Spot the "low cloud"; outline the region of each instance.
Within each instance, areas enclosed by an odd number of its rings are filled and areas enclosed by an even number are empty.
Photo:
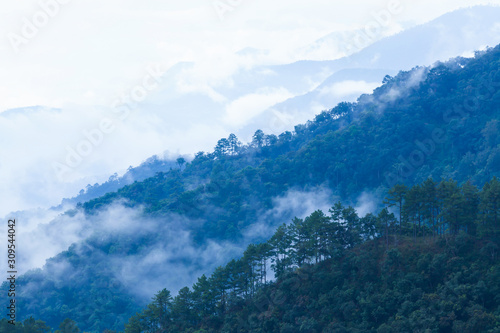
[[[381,196],[375,195],[374,193],[365,191],[361,193],[357,199],[354,207],[359,215],[357,216],[363,217],[369,213],[373,214],[377,214],[381,204],[380,200]]]
[[[320,96],[329,94],[335,96],[345,98],[354,95],[358,96],[365,93],[371,93],[376,88],[382,84],[378,82],[355,81],[353,80],[347,80],[345,81],[339,82],[329,86],[321,88],[320,92]]]
[[[306,191],[296,189],[290,190],[281,196],[273,199],[273,208],[260,214],[260,218],[258,222],[248,227],[243,233],[248,243],[270,239],[274,233],[277,227],[283,223],[289,224],[294,217],[305,218],[315,211],[320,210],[329,216],[329,211],[335,203],[340,202],[340,197],[335,195],[328,187],[320,186]],[[369,213],[376,214],[380,208],[382,194],[378,193],[364,191],[358,196],[354,202],[341,202],[345,206],[350,205],[355,208],[359,217],[363,217]]]
[[[86,274],[84,266],[74,266],[74,262],[89,260],[102,267],[108,267],[110,271],[105,274],[120,282],[131,294],[139,299],[146,300],[161,288],[167,288],[175,294],[180,288],[192,285],[202,273],[209,275],[217,266],[224,265],[232,259],[241,256],[248,244],[270,238],[280,223],[289,223],[294,216],[304,218],[317,209],[327,211],[337,199],[329,189],[319,187],[307,191],[291,190],[273,200],[274,208],[262,213],[259,221],[243,231],[243,239],[237,242],[207,240],[205,244],[194,243],[190,230],[196,229],[203,221],[190,219],[174,214],[159,218],[145,218],[141,208],[126,208],[126,202],[116,202],[95,215],[85,215],[81,210],[74,210],[64,213],[62,208],[58,210],[23,212],[18,221],[18,260],[20,264],[19,273],[25,273],[29,270],[42,268],[41,273],[47,279],[54,282],[56,286],[71,285],[67,276]],[[56,255],[69,249],[78,259],[70,259]],[[37,285],[34,281],[23,290],[35,292]]]
[[[58,212],[48,212],[43,218],[40,212],[32,212],[33,220],[26,212],[20,221],[29,221],[25,223],[18,222],[17,236],[19,272],[23,274],[29,270],[42,268],[42,270],[27,272],[28,276],[38,272],[47,280],[55,283],[56,288],[63,286],[72,287],[70,276],[81,276],[88,273],[85,262],[91,259],[94,264],[110,269],[104,275],[120,282],[131,295],[143,301],[147,300],[160,289],[167,288],[175,293],[184,286],[190,286],[203,274],[209,274],[217,267],[240,255],[246,245],[227,242],[208,241],[201,245],[194,242],[189,231],[204,221],[193,221],[174,214],[161,218],[145,218],[141,208],[128,208],[119,201],[95,215],[85,215],[80,211],[52,216]],[[33,282],[23,288],[23,293],[32,293],[43,286]],[[68,250],[79,259],[70,259],[56,254]],[[75,266],[74,262],[82,262],[80,266]]]
[[[250,241],[261,241],[269,238],[274,234],[276,227],[284,223],[288,224],[294,217],[304,218],[319,209],[326,213],[340,198],[332,194],[331,190],[325,187],[317,187],[307,191],[295,189],[289,190],[283,195],[273,199],[273,208],[260,214],[260,220],[256,223],[248,227],[243,233],[246,239]]]
[[[270,89],[262,89],[261,91],[243,96],[233,101],[226,106],[226,113],[224,121],[231,126],[240,126],[245,125],[248,121],[257,116],[272,106],[280,102],[282,102],[294,96],[285,88],[272,88]]]
[[[45,263],[46,259],[50,258],[67,249],[72,243],[80,241],[89,235],[88,229],[86,230],[89,226],[80,214],[70,218],[61,214],[65,208],[45,210],[41,209],[19,212],[15,213],[16,227],[16,250],[17,271],[22,274],[31,269],[42,267]],[[0,256],[0,266],[6,267],[7,263],[7,256]],[[1,228],[0,235],[3,239],[7,239],[7,232],[6,228]]]

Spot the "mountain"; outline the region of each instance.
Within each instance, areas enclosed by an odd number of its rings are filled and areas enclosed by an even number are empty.
[[[19,279],[19,313],[44,319],[53,328],[69,316],[86,330],[120,329],[126,320],[145,304],[154,292],[163,288],[175,290],[195,281],[197,277],[235,258],[249,243],[258,243],[270,237],[278,226],[291,220],[294,216],[305,217],[316,209],[331,206],[336,200],[354,204],[372,193],[375,207],[387,189],[400,182],[410,186],[428,179],[455,178],[461,185],[468,180],[479,187],[500,173],[499,109],[500,97],[500,45],[470,58],[459,58],[431,67],[418,67],[389,78],[370,95],[362,95],[356,103],[342,103],[303,125],[296,125],[293,133],[285,132],[278,136],[257,131],[249,145],[241,145],[235,136],[220,140],[212,153],[200,153],[186,165],[126,186],[116,191],[84,203],[53,220],[54,225],[81,225],[87,233],[66,251],[49,260],[43,269],[28,272]]]
[[[402,203],[400,221],[385,208],[377,215],[370,214],[360,218],[353,207],[345,207],[339,202],[329,209],[329,216],[319,209],[304,219],[295,218],[290,224],[280,226],[272,237],[265,242],[249,245],[242,256],[215,270],[211,276],[200,276],[192,288],[184,287],[173,299],[167,289],[160,290],[146,309],[130,318],[124,333],[144,332],[158,329],[169,332],[235,332],[406,332],[425,331],[448,332],[494,332],[500,328],[500,303],[497,296],[500,286],[500,258],[497,253],[500,242],[500,181],[495,177],[480,190],[468,182],[461,186],[451,179],[436,183],[430,178],[423,183],[408,188],[398,184],[385,195],[389,203]]]
[[[497,45],[500,41],[500,6],[477,6],[458,10],[446,14],[430,22],[407,29],[393,36],[384,38],[346,57],[331,61],[321,61],[308,63],[308,73],[333,73],[322,81],[318,86],[304,94],[297,95],[270,107],[249,123],[248,128],[263,127],[275,133],[292,128],[293,123],[282,119],[292,119],[296,122],[303,122],[331,106],[344,101],[354,102],[360,94],[370,92],[381,84],[386,74],[392,76],[401,70],[408,70],[418,65],[427,67],[438,61],[445,61],[458,55],[471,56],[474,50],[484,49],[484,47]],[[290,77],[291,73],[302,73],[297,67],[302,68],[306,63],[299,65],[281,66],[269,70],[288,80],[308,82],[308,78],[301,74],[301,77]],[[331,38],[323,38],[317,42],[321,44],[328,40],[333,43],[344,44],[354,43],[354,37],[364,33],[362,30],[349,34],[350,38],[342,37],[337,34],[332,35]],[[262,126],[276,123],[280,119],[278,126]]]
[[[165,172],[175,168],[179,168],[178,162],[173,158],[168,158],[164,159],[154,155],[136,167],[130,166],[125,174],[119,177],[116,173],[110,177],[107,181],[101,184],[97,183],[93,185],[89,184],[84,190],[82,189],[78,195],[72,198],[67,198],[63,199],[60,206],[73,205],[91,200],[102,196],[110,192],[114,192],[123,187],[131,184],[137,181],[141,181],[154,176],[159,172]]]
[[[196,64],[180,64],[163,76],[164,84],[147,100],[150,110],[163,111],[165,116],[174,117],[176,126],[179,120],[192,125],[193,110],[202,111],[201,118],[207,123],[217,127],[222,119],[238,136],[247,139],[258,128],[276,134],[293,129],[294,125],[312,118],[317,114],[343,101],[354,102],[361,92],[368,93],[381,84],[385,75],[394,75],[401,70],[408,70],[418,65],[428,66],[438,61],[445,61],[458,55],[472,56],[473,51],[499,44],[500,6],[478,6],[456,10],[432,21],[403,31],[395,35],[383,38],[366,47],[360,48],[358,52],[336,60],[304,60],[282,65],[269,65],[238,69],[227,77],[199,82]],[[331,39],[325,37],[315,43],[323,44],[327,41],[338,44],[353,43],[353,38],[344,39],[335,34]],[[244,50],[240,54],[249,56],[266,51]],[[364,31],[352,31],[353,37]],[[342,86],[351,88],[337,89]],[[167,110],[179,110],[174,113]]]
[[[115,172],[124,173],[129,165],[137,166],[148,157],[166,150],[193,154],[200,150],[211,150],[210,143],[233,132],[244,142],[249,142],[256,128],[278,135],[285,131],[292,131],[295,125],[314,118],[320,111],[329,109],[341,101],[355,101],[360,92],[368,93],[381,84],[386,74],[393,76],[401,69],[407,70],[418,64],[429,65],[436,60],[446,60],[450,57],[464,54],[471,55],[474,50],[499,43],[496,32],[498,8],[490,6],[463,9],[397,35],[385,38],[347,58],[322,61],[300,61],[292,64],[256,66],[250,65],[264,62],[266,51],[246,49],[239,53],[240,65],[232,63],[212,76],[214,70],[212,65],[183,62],[169,68],[161,78],[158,87],[148,92],[147,98],[123,121],[111,105],[120,94],[102,102],[106,105],[82,108],[69,106],[62,109],[36,108],[10,111],[0,117],[0,122],[6,136],[10,137],[12,144],[2,146],[2,155],[13,156],[22,151],[16,164],[4,163],[0,165],[0,179],[5,191],[14,194],[5,198],[0,205],[3,216],[14,210],[57,205],[63,197],[73,197],[88,184],[103,183]],[[71,166],[68,162],[79,144],[85,144],[88,133],[96,129],[104,117],[111,117],[118,125],[112,135],[107,136],[105,144],[92,145],[92,152],[63,175],[53,169],[59,166]],[[455,41],[453,47],[441,47],[447,39]],[[40,146],[23,144],[28,141],[38,142]],[[286,63],[286,59],[277,59],[277,63]],[[123,93],[130,92],[125,85]]]

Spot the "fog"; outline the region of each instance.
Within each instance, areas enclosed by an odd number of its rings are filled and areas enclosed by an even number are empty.
[[[377,23],[376,16],[387,10],[387,3],[360,1],[356,4],[338,4],[319,1],[318,6],[288,3],[286,14],[278,4],[242,4],[229,13],[227,19],[220,21],[212,5],[200,2],[183,5],[148,3],[145,10],[131,11],[113,7],[116,2],[98,3],[91,1],[84,4],[73,2],[61,8],[57,15],[15,54],[7,38],[0,47],[4,55],[0,110],[0,139],[8,144],[1,145],[0,184],[0,214],[56,205],[65,197],[72,197],[88,184],[104,181],[115,172],[122,174],[130,166],[136,166],[149,157],[167,150],[173,153],[188,154],[211,150],[219,138],[234,132],[245,142],[257,128],[277,134],[311,118],[323,109],[332,108],[337,101],[355,99],[357,94],[368,93],[380,83],[380,76],[345,78],[323,84],[328,77],[346,68],[386,70],[390,72],[419,64],[427,64],[498,43],[498,16],[491,7],[478,8],[447,16],[439,21],[405,33],[394,34],[457,8],[488,1],[446,1],[422,10],[423,3],[401,3],[401,11],[379,24],[377,35],[348,59],[339,59],[344,53],[340,49],[353,41],[336,38],[341,35],[363,32],[367,24]],[[2,8],[0,31],[19,34],[24,18],[28,19],[41,10],[38,3],[16,3]],[[419,41],[408,57],[397,55],[403,51],[401,38]],[[445,39],[460,41],[455,49],[436,54]],[[315,60],[321,62],[305,62],[290,67],[279,76],[281,66],[298,60]],[[302,25],[291,24],[305,11],[310,14]],[[473,28],[479,22],[480,31],[459,29],[462,23]],[[125,29],[107,29],[111,21]],[[193,26],[188,23],[194,19],[205,24]],[[109,129],[100,137],[95,131]],[[343,60],[333,67],[332,59]],[[150,26],[139,24],[144,21],[153,22]],[[176,25],[177,34],[168,33]],[[421,40],[432,41],[420,47]],[[331,47],[327,47],[327,40],[333,40]]]
[[[161,218],[144,217],[142,207],[128,208],[126,201],[117,201],[94,215],[86,215],[80,210],[65,210],[71,207],[45,211],[41,210],[20,213],[17,220],[18,270],[20,274],[35,269],[36,274],[42,274],[44,281],[52,281],[58,289],[63,286],[71,287],[73,283],[92,283],[93,277],[88,276],[89,281],[80,281],[82,277],[88,275],[89,264],[104,268],[103,274],[109,282],[118,281],[131,295],[142,302],[146,301],[159,290],[167,288],[175,295],[180,288],[191,285],[203,274],[210,275],[215,268],[241,256],[249,244],[269,239],[280,224],[284,223],[289,224],[294,217],[304,218],[320,208],[328,215],[328,209],[340,199],[325,187],[318,187],[307,190],[292,189],[273,199],[273,208],[258,213],[259,220],[240,232],[244,236],[237,242],[207,240],[203,244],[194,243],[191,232],[203,224],[203,220],[191,220],[175,214],[170,214]],[[376,213],[378,205],[373,194],[364,193],[353,203],[361,217],[370,212]],[[32,283],[22,287],[23,294],[30,295],[46,284],[36,278]],[[58,254],[68,250],[72,253],[71,257]],[[0,264],[4,265],[6,259],[2,257]]]

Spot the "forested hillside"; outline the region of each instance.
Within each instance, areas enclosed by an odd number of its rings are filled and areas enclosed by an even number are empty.
[[[356,104],[342,103],[330,110],[322,113],[306,124],[295,126],[295,132],[285,132],[278,136],[257,131],[251,144],[242,146],[234,135],[219,141],[212,153],[199,152],[193,161],[181,169],[159,174],[145,181],[128,186],[82,205],[86,212],[91,213],[119,198],[124,198],[132,205],[146,205],[146,213],[157,217],[173,211],[191,218],[203,218],[205,222],[197,237],[232,239],[237,238],[241,229],[255,221],[257,210],[271,207],[271,199],[291,188],[304,188],[323,185],[330,188],[344,199],[354,199],[364,190],[390,187],[397,183],[412,184],[423,181],[430,176],[436,179],[452,178],[461,183],[467,180],[480,185],[492,176],[500,174],[499,104],[500,100],[500,46],[472,59],[457,58],[430,68],[416,68],[409,72],[402,72],[394,78],[386,77],[385,84],[370,95],[362,95]]]
[[[63,199],[61,205],[70,204],[76,204],[80,202],[85,202],[102,196],[110,192],[116,191],[123,187],[136,181],[140,181],[152,177],[157,173],[167,171],[170,169],[178,167],[178,163],[175,159],[161,158],[155,155],[151,157],[136,167],[130,166],[127,171],[123,176],[119,177],[116,173],[109,177],[107,181],[101,184],[96,183],[92,185],[88,184],[86,188],[81,190],[77,196],[67,199]]]
[[[180,162],[176,168],[158,173],[153,177],[126,186],[116,191],[83,203],[59,218],[83,218],[95,222],[97,228],[103,223],[100,216],[117,205],[139,212],[135,225],[154,219],[156,227],[137,231],[131,227],[124,233],[107,233],[100,231],[48,261],[43,269],[30,272],[19,278],[19,311],[25,320],[31,316],[45,320],[52,327],[56,327],[66,318],[72,318],[83,330],[100,331],[107,328],[117,330],[147,301],[135,294],[135,289],[125,283],[123,275],[128,272],[119,265],[126,260],[137,260],[145,250],[165,246],[165,239],[172,239],[172,223],[185,229],[188,239],[201,248],[217,242],[248,245],[244,233],[259,220],[272,230],[288,220],[279,215],[265,215],[266,211],[272,210],[276,199],[293,190],[306,191],[316,188],[325,188],[345,203],[353,202],[362,192],[373,192],[380,200],[386,191],[399,183],[410,187],[428,180],[455,179],[456,185],[446,185],[449,191],[454,191],[468,182],[481,188],[495,176],[500,176],[500,88],[500,46],[469,59],[459,58],[427,68],[418,68],[384,79],[384,84],[370,95],[362,95],[356,103],[342,103],[320,114],[313,120],[277,136],[257,131],[251,143],[243,146],[234,135],[219,141],[212,153],[201,152],[189,163]],[[401,234],[442,234],[451,227],[470,232],[477,226],[465,213],[455,216],[457,222],[434,225],[423,229],[422,207],[416,205],[407,217],[412,231],[400,230]],[[179,267],[200,266],[186,258],[168,259],[149,265],[147,277],[173,261]],[[441,240],[424,251],[445,251]],[[110,216],[118,223],[127,217]],[[374,241],[363,246],[374,246],[385,241]],[[390,320],[391,311],[379,320]],[[334,260],[327,265],[342,265]],[[252,239],[256,244],[266,239]],[[439,237],[446,243],[449,237]]]
[[[156,332],[415,332],[429,330],[433,332],[496,332],[500,327],[500,260],[499,256],[500,234],[500,180],[494,178],[480,191],[468,182],[461,186],[451,180],[436,183],[431,179],[409,189],[399,184],[389,191],[386,202],[390,207],[400,205],[401,221],[385,208],[377,216],[370,214],[360,218],[352,207],[344,207],[340,202],[334,205],[327,214],[319,210],[304,219],[295,218],[290,225],[281,225],[268,242],[250,245],[241,258],[218,268],[208,279],[204,274],[192,288],[182,288],[174,299],[166,288],[157,293],[146,309],[131,318],[125,329],[125,333]],[[268,269],[272,269],[277,280],[270,283]]]

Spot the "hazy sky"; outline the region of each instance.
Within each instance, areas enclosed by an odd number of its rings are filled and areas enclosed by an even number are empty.
[[[200,149],[207,150],[242,121],[230,111],[248,105],[269,105],[289,97],[289,91],[279,90],[251,95],[227,106],[228,117],[221,119],[221,124],[196,124],[184,132],[166,133],[157,114],[144,112],[129,118],[126,126],[111,130],[114,135],[101,144],[99,136],[93,137],[100,144],[88,158],[79,162],[70,175],[62,179],[54,174],[54,162],[61,163],[82,140],[82,133],[97,128],[108,128],[109,124],[101,123],[103,117],[121,96],[132,91],[148,93],[156,88],[155,74],[183,61],[195,62],[195,71],[175,84],[178,93],[202,93],[215,102],[225,99],[212,88],[222,83],[231,86],[231,76],[239,69],[264,64],[282,64],[304,59],[320,60],[335,59],[342,55],[336,47],[309,47],[317,40],[331,33],[361,29],[392,8],[398,9],[378,38],[397,33],[405,28],[429,21],[447,12],[466,6],[500,3],[499,1],[445,0],[398,1],[358,0],[345,1],[317,0],[300,1],[294,0],[191,0],[187,1],[127,0],[52,0],[4,2],[0,9],[0,112],[13,108],[41,105],[50,108],[6,114],[0,117],[0,216],[10,211],[58,203],[62,197],[74,195],[89,182],[99,181],[116,171],[121,171],[167,149],[175,153],[193,153]],[[173,128],[177,118],[172,117]]]
[[[180,61],[202,61],[204,71],[200,76],[210,76],[214,79],[227,74],[236,68],[232,55],[237,51],[247,47],[270,50],[270,55],[259,61],[280,62],[296,60],[295,50],[331,32],[361,27],[373,20],[372,13],[385,9],[394,1],[362,0],[347,1],[313,0],[303,1],[291,0],[236,0],[144,1],[120,0],[95,1],[61,0],[55,7],[56,0],[20,1],[4,3],[0,10],[0,56],[0,110],[24,106],[41,105],[60,107],[69,104],[87,105],[102,104],[109,105],[117,94],[143,77],[147,64],[161,64],[165,69]],[[491,3],[491,1],[465,0],[416,1],[398,0],[403,11],[393,19],[394,29],[427,21],[454,9],[470,5]],[[12,34],[21,35],[27,20],[39,26],[26,40],[17,40]],[[52,8],[53,16],[46,19],[41,13],[43,3]],[[310,54],[314,58],[330,59],[335,54]],[[14,51],[12,40],[18,45],[18,52]]]

